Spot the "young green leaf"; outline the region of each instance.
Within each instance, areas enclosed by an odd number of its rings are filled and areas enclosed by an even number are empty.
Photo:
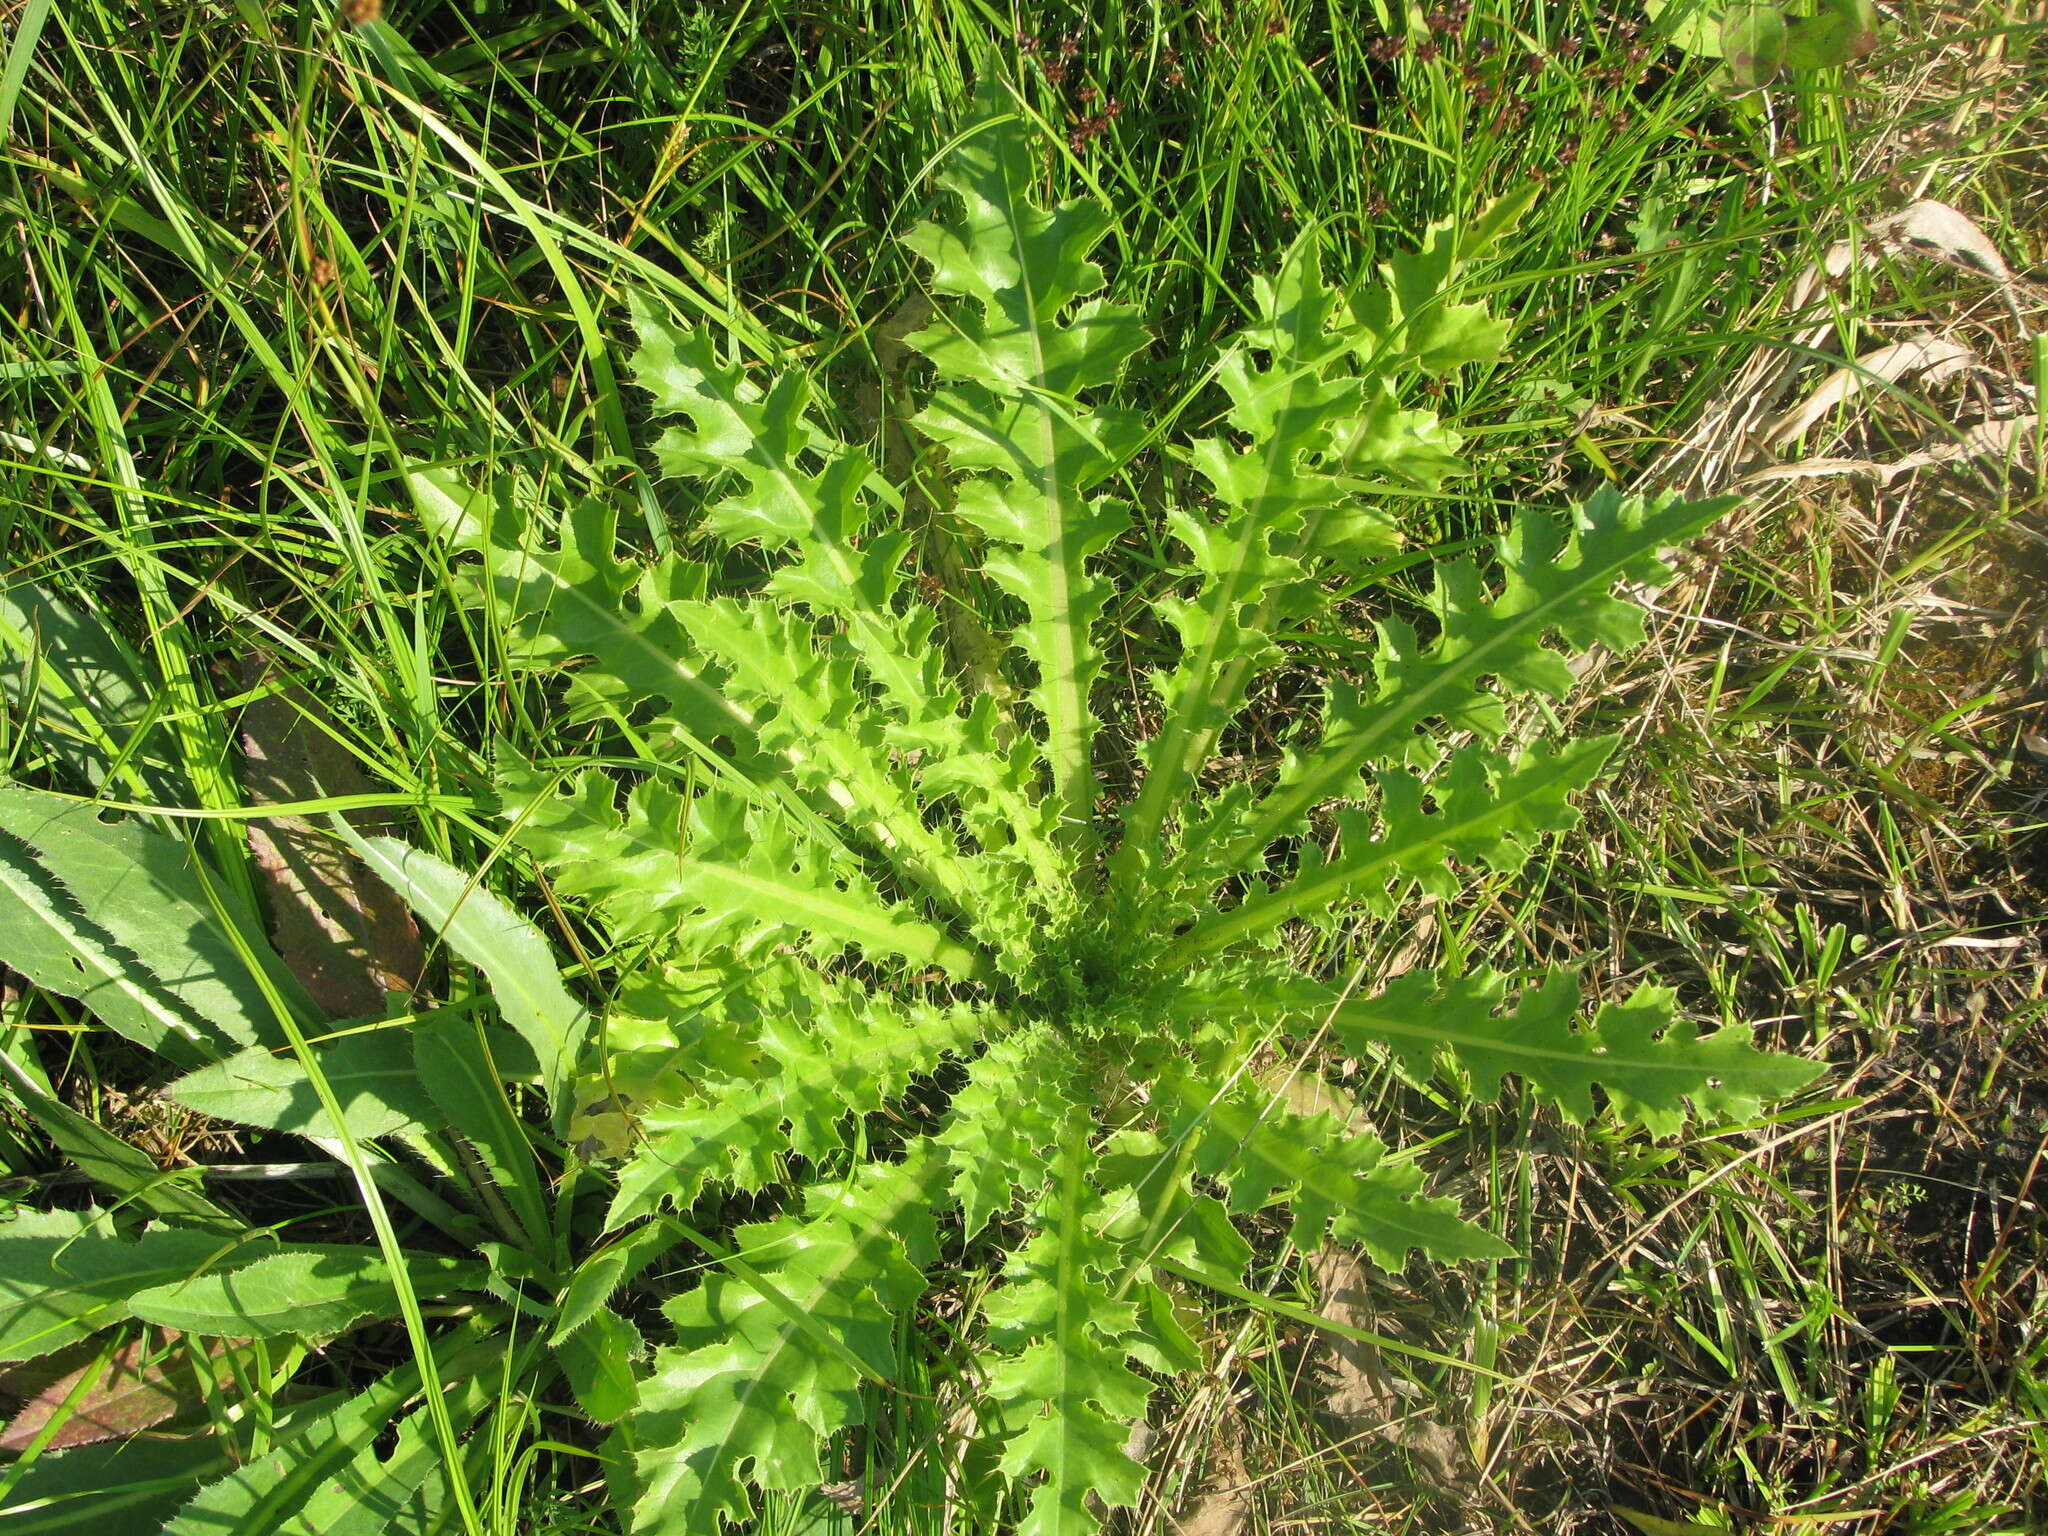
[[[532,924],[470,878],[428,854],[385,836],[362,838],[343,826],[339,829],[346,840],[460,956],[486,973],[505,1021],[529,1043],[539,1061],[542,1086],[559,1117],[566,1119],[566,1102],[560,1090],[573,1071],[589,1026],[588,1015],[567,992],[546,943]]]

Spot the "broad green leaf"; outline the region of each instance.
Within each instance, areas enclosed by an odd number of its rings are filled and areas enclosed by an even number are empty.
[[[97,789],[106,783],[120,763],[156,803],[179,804],[187,791],[151,729],[158,715],[151,705],[156,694],[141,658],[120,634],[97,615],[34,581],[14,581],[0,589],[0,694],[24,720],[33,723],[35,741],[81,780]]]
[[[382,1536],[386,1532],[411,1532],[447,1516],[453,1502],[445,1486],[446,1465],[427,1408],[415,1407],[380,1430],[370,1444],[356,1448],[352,1457],[310,1493],[291,1515],[274,1524],[229,1527],[239,1536],[274,1531],[280,1536]],[[444,1376],[450,1387],[445,1404],[453,1431],[460,1436],[497,1401],[502,1384],[491,1376],[472,1373],[460,1377]],[[274,1509],[265,1512],[265,1520],[278,1520]]]
[[[589,1017],[563,984],[548,945],[533,925],[477,882],[429,854],[388,837],[360,837],[343,826],[337,829],[370,867],[402,895],[420,917],[464,959],[490,977],[494,997],[506,1022],[528,1042],[539,1062],[542,1086],[559,1118],[566,1118],[566,1101],[560,1090],[574,1069],[589,1027]]]
[[[123,951],[105,930],[86,918],[71,897],[27,847],[0,832],[0,949],[4,949],[8,966],[47,991],[75,998],[110,1029],[180,1066],[194,1067],[235,1050],[237,1042],[213,1027],[185,1005],[133,955]]]
[[[1767,85],[1783,70],[1787,55],[1787,30],[1784,12],[1776,3],[1743,3],[1739,0],[1725,9],[1721,24],[1721,47],[1730,76],[1738,88],[1746,91]]]
[[[339,1245],[289,1248],[226,1273],[210,1273],[137,1291],[127,1297],[127,1311],[141,1320],[197,1334],[241,1338],[267,1338],[290,1334],[318,1339],[339,1333],[368,1317],[396,1317],[399,1311],[396,1287],[382,1254],[374,1248]],[[405,1255],[407,1276],[416,1295],[430,1298],[483,1287],[490,1271],[484,1263],[412,1251]]]
[[[303,1066],[294,1053],[249,1049],[179,1079],[167,1090],[174,1100],[199,1113],[249,1126],[319,1138],[336,1134]],[[349,1134],[362,1140],[433,1124],[437,1117],[412,1059],[411,1042],[396,1028],[346,1036],[316,1049],[314,1058],[342,1108]]]
[[[1645,0],[1645,12],[1659,30],[1670,39],[1674,46],[1695,57],[1717,59],[1723,57],[1722,22],[1729,0]]]
[[[275,1249],[267,1239],[241,1242],[204,1232],[156,1226],[130,1242],[112,1235],[87,1212],[23,1213],[0,1227],[0,1361],[25,1360],[46,1354],[127,1318],[132,1297],[148,1289],[189,1280],[215,1264],[252,1261]]]
[[[556,1342],[554,1348],[579,1405],[587,1417],[599,1424],[612,1424],[632,1411],[638,1400],[638,1365],[646,1355],[646,1343],[631,1320],[610,1311],[600,1310],[591,1315],[584,1326]]]
[[[24,844],[90,924],[113,940],[113,953],[132,957],[139,979],[152,979],[195,1019],[210,1054],[220,1054],[217,1043],[225,1039],[241,1046],[283,1043],[284,1033],[256,980],[251,977],[222,922],[234,921],[246,937],[261,933],[251,914],[231,911],[224,920],[214,903],[232,901],[224,881],[204,879],[191,845],[130,818],[111,820],[94,804],[11,785],[0,786],[0,830]],[[277,966],[272,970],[289,999],[302,1000]]]
[[[1876,47],[1881,18],[1873,0],[1821,0],[1820,12],[1809,17],[1789,18],[1785,60],[1789,67],[1807,69],[1836,68],[1862,57]]]
[[[134,1437],[88,1445],[41,1457],[19,1477],[0,1504],[0,1527],[11,1536],[139,1536],[159,1531],[203,1481],[233,1466],[233,1442],[206,1435],[187,1438]]]
[[[140,1434],[174,1418],[202,1414],[207,1403],[201,1376],[177,1335],[150,1332],[122,1338],[112,1333],[85,1340],[30,1367],[19,1366],[0,1374],[0,1392],[24,1401],[0,1433],[0,1453],[21,1454],[39,1440],[45,1453]],[[38,1374],[24,1381],[29,1370]]]

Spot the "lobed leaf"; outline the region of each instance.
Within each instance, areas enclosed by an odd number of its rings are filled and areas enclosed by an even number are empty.
[[[1326,911],[1344,901],[1361,900],[1382,913],[1391,907],[1390,882],[1411,880],[1431,894],[1450,895],[1456,887],[1447,862],[1451,856],[1506,874],[1520,869],[1540,836],[1575,826],[1579,814],[1566,798],[1597,776],[1617,738],[1588,738],[1566,743],[1553,752],[1534,750],[1511,762],[1474,747],[1454,753],[1440,783],[1428,785],[1404,769],[1376,774],[1380,800],[1377,824],[1359,811],[1338,814],[1340,851],[1332,855],[1304,847],[1296,876],[1275,889],[1255,891],[1235,907],[1200,919],[1173,946],[1170,957],[1191,957],[1267,931],[1293,916]],[[1435,809],[1425,809],[1425,793],[1434,795]]]
[[[801,1023],[793,1016],[778,1019],[763,1031],[762,1043],[773,1064],[756,1080],[712,1081],[699,1099],[650,1109],[642,1123],[648,1139],[622,1168],[606,1222],[613,1229],[665,1203],[686,1209],[710,1180],[721,1179],[753,1191],[780,1177],[783,1154],[794,1151],[812,1155],[839,1147],[844,1117],[872,1112],[902,1092],[914,1072],[932,1069],[945,1054],[966,1051],[982,1023],[969,1009],[904,1008],[876,995],[858,1003],[844,990],[824,994]]]
[[[1490,676],[1508,690],[1561,697],[1574,682],[1565,655],[1542,644],[1551,635],[1575,652],[1599,645],[1625,651],[1641,641],[1640,606],[1613,595],[1618,582],[1658,585],[1668,574],[1658,554],[1713,521],[1730,503],[1629,499],[1605,490],[1577,509],[1570,531],[1561,533],[1545,515],[1523,510],[1498,546],[1503,579],[1499,593],[1486,598],[1477,566],[1468,561],[1439,562],[1430,604],[1438,634],[1425,644],[1404,620],[1382,620],[1374,687],[1333,686],[1316,744],[1290,750],[1271,789],[1259,796],[1240,785],[1215,798],[1189,818],[1175,867],[1198,893],[1256,863],[1272,841],[1298,833],[1317,805],[1357,794],[1360,773],[1369,763],[1397,761],[1434,748],[1417,730],[1432,719],[1491,738],[1506,725],[1501,701],[1482,686]]]
[[[1820,1072],[1817,1063],[1757,1049],[1748,1029],[1724,1028],[1706,1037],[1674,1015],[1670,992],[1644,988],[1624,1003],[1605,1004],[1591,1022],[1579,1023],[1581,991],[1574,973],[1553,968],[1504,1010],[1508,978],[1485,969],[1461,976],[1416,970],[1394,980],[1377,995],[1357,996],[1278,968],[1202,980],[1159,1001],[1176,1018],[1212,1020],[1257,1019],[1276,1026],[1300,1018],[1299,1032],[1327,1028],[1343,1049],[1360,1055],[1385,1048],[1413,1081],[1442,1072],[1465,1075],[1475,1100],[1493,1099],[1505,1075],[1516,1074],[1576,1123],[1594,1114],[1593,1087],[1604,1088],[1617,1117],[1663,1136],[1681,1129],[1687,1100],[1703,1115],[1742,1119],[1764,1102],[1794,1092]]]
[[[916,422],[970,478],[956,485],[956,514],[997,545],[983,571],[1023,606],[1028,616],[1012,638],[1038,669],[1031,697],[1046,722],[1045,750],[1063,840],[1085,839],[1094,814],[1092,686],[1102,671],[1102,654],[1091,632],[1109,589],[1087,564],[1130,524],[1126,508],[1094,490],[1135,452],[1143,428],[1129,411],[1099,404],[1083,407],[1078,397],[1115,382],[1127,360],[1150,340],[1133,310],[1096,298],[1103,276],[1089,255],[1109,231],[1109,214],[1099,203],[1079,202],[1044,211],[1033,200],[1032,136],[986,83],[975,105],[975,120],[950,156],[940,181],[960,207],[955,219],[918,226],[904,242],[929,263],[934,291],[961,301],[907,341],[932,361],[940,386]]]

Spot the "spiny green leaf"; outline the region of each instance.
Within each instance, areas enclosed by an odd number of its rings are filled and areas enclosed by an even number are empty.
[[[1013,1258],[986,1308],[993,1359],[988,1369],[987,1392],[1008,1434],[1001,1469],[1015,1479],[1042,1478],[1030,1492],[1027,1511],[1018,1528],[1035,1536],[1078,1536],[1100,1525],[1090,1499],[1112,1508],[1135,1505],[1146,1473],[1125,1451],[1130,1423],[1143,1414],[1151,1389],[1126,1362],[1139,1329],[1136,1303],[1111,1296],[1108,1281],[1125,1267],[1121,1247],[1103,1235],[1105,1199],[1087,1178],[1087,1122],[1078,1116],[1066,1128],[1050,1182],[1030,1217],[1036,1230]]]
[[[670,558],[642,567],[618,558],[615,510],[597,501],[579,501],[557,527],[543,524],[520,511],[508,495],[483,518],[471,513],[436,530],[456,548],[482,556],[482,588],[517,665],[554,668],[587,657],[578,682],[601,696],[660,700],[703,757],[714,758],[713,744],[724,743],[734,772],[745,774],[757,756],[750,717],[720,692],[718,676],[694,656],[668,605],[704,596],[706,574],[699,568]]]
[[[933,289],[961,301],[908,343],[932,360],[941,385],[917,422],[971,478],[956,487],[956,513],[998,546],[984,572],[1025,607],[1028,616],[1013,638],[1038,669],[1032,698],[1046,722],[1046,751],[1064,838],[1085,840],[1094,812],[1091,692],[1103,659],[1091,630],[1109,591],[1087,564],[1129,524],[1128,510],[1093,490],[1134,453],[1143,429],[1130,412],[1078,398],[1115,381],[1127,360],[1150,339],[1133,310],[1093,298],[1103,281],[1089,255],[1110,228],[1106,209],[1089,201],[1043,211],[1033,200],[1032,136],[992,85],[983,84],[972,123],[940,178],[961,209],[956,220],[919,226],[905,242],[930,264]]]
[[[1404,769],[1377,774],[1380,802],[1377,824],[1359,811],[1340,815],[1341,851],[1331,857],[1305,848],[1297,876],[1277,889],[1253,894],[1234,908],[1203,918],[1174,946],[1173,955],[1190,956],[1219,949],[1240,938],[1265,932],[1292,916],[1327,911],[1341,901],[1362,900],[1375,910],[1387,910],[1390,881],[1413,880],[1430,894],[1453,895],[1457,884],[1446,864],[1447,854],[1506,874],[1520,869],[1539,836],[1575,825],[1579,815],[1566,798],[1592,781],[1614,746],[1614,738],[1588,738],[1566,744],[1553,753],[1534,751],[1511,763],[1475,747],[1455,753],[1440,782],[1428,785]],[[1435,796],[1435,810],[1424,810],[1425,791]]]
[[[1216,1092],[1192,1077],[1176,1076],[1166,1080],[1171,1137],[1189,1139],[1198,1170],[1220,1180],[1229,1190],[1229,1209],[1242,1214],[1283,1200],[1293,1212],[1292,1239],[1299,1248],[1313,1249],[1329,1234],[1366,1245],[1378,1262],[1397,1269],[1410,1249],[1446,1261],[1507,1256],[1513,1252],[1490,1234],[1462,1220],[1452,1201],[1417,1199],[1421,1176],[1412,1170],[1384,1162],[1385,1145],[1369,1135],[1344,1133],[1329,1113],[1303,1117],[1280,1108],[1269,1095],[1241,1083]]]
[[[1361,348],[1373,352],[1389,348],[1433,374],[1448,374],[1466,363],[1489,361],[1498,356],[1507,338],[1508,322],[1491,317],[1482,304],[1453,302],[1449,296],[1459,256],[1454,224],[1447,221],[1431,225],[1417,253],[1395,256],[1381,266],[1385,282],[1360,288],[1353,300],[1354,314],[1368,336]]]
[[[618,1228],[664,1201],[686,1208],[710,1179],[724,1179],[752,1191],[779,1177],[783,1154],[794,1150],[813,1155],[838,1147],[843,1117],[871,1112],[902,1091],[912,1072],[931,1069],[945,1053],[965,1051],[978,1030],[980,1019],[968,1009],[903,1008],[877,996],[857,1004],[847,991],[818,996],[801,1024],[792,1013],[764,1028],[762,1042],[773,1063],[758,1080],[714,1081],[698,1099],[650,1109],[642,1124],[648,1139],[621,1171],[606,1225]]]
[[[752,1512],[745,1482],[779,1490],[814,1486],[826,1478],[818,1447],[826,1436],[863,1421],[862,1376],[886,1379],[895,1369],[894,1317],[923,1291],[922,1268],[936,1253],[929,1212],[944,1165],[929,1154],[914,1153],[904,1165],[870,1165],[847,1187],[814,1186],[802,1215],[740,1229],[733,1243],[750,1276],[720,1270],[667,1307],[678,1344],[658,1351],[632,1423],[641,1449],[635,1458],[644,1493],[634,1509],[633,1530],[641,1536],[711,1532]],[[820,1333],[837,1347],[820,1348]]]
[[[630,791],[623,816],[614,804],[615,788],[605,774],[588,769],[554,793],[530,779],[508,781],[508,807],[518,839],[557,874],[562,890],[606,904],[623,933],[656,933],[689,924],[701,945],[736,944],[748,955],[782,938],[811,934],[816,946],[855,944],[870,955],[939,965],[967,977],[987,972],[987,961],[903,907],[883,901],[863,872],[834,860],[833,851],[808,840],[786,817],[710,788],[687,800],[665,784],[647,780]]]
[[[1425,645],[1406,622],[1390,619],[1378,624],[1381,652],[1374,662],[1377,687],[1333,687],[1320,737],[1313,748],[1291,750],[1272,789],[1260,798],[1243,788],[1226,791],[1190,818],[1178,863],[1199,891],[1252,866],[1273,840],[1298,832],[1316,805],[1355,795],[1364,766],[1434,750],[1417,729],[1432,718],[1490,737],[1505,727],[1501,702],[1482,688],[1490,676],[1510,690],[1561,697],[1574,681],[1565,657],[1540,643],[1553,634],[1573,651],[1601,645],[1623,652],[1641,642],[1641,608],[1613,594],[1619,581],[1657,585],[1669,576],[1658,555],[1725,512],[1729,502],[1639,501],[1604,490],[1579,508],[1567,535],[1545,514],[1524,510],[1499,545],[1502,589],[1488,600],[1477,567],[1465,561],[1439,563],[1431,604],[1439,633]]]
[[[997,1040],[971,1068],[970,1081],[953,1096],[949,1121],[934,1139],[946,1151],[953,1174],[949,1191],[962,1207],[965,1237],[973,1239],[993,1214],[1008,1208],[1019,1192],[1043,1182],[1045,1153],[1071,1121],[1074,1104],[1074,1055],[1054,1030],[1032,1026]]]
[[[1579,1025],[1580,987],[1571,971],[1552,970],[1504,1010],[1508,978],[1484,969],[1462,976],[1416,971],[1398,978],[1376,995],[1346,995],[1327,984],[1278,968],[1196,982],[1159,999],[1159,1005],[1180,1019],[1257,1019],[1276,1026],[1294,1019],[1301,1034],[1327,1027],[1346,1050],[1362,1054],[1383,1046],[1414,1081],[1428,1080],[1441,1066],[1470,1076],[1474,1099],[1491,1100],[1505,1075],[1517,1074],[1576,1123],[1592,1116],[1594,1086],[1604,1087],[1618,1116],[1661,1135],[1679,1130],[1688,1098],[1704,1113],[1739,1119],[1763,1101],[1795,1091],[1820,1071],[1816,1063],[1756,1050],[1749,1030],[1727,1027],[1706,1038],[1673,1017],[1669,993],[1648,988]]]

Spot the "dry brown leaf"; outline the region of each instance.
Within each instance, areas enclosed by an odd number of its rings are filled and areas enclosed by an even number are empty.
[[[299,816],[250,821],[247,837],[272,912],[273,942],[289,969],[328,1016],[338,1019],[382,1013],[386,993],[411,991],[425,963],[418,931],[404,902],[331,836]],[[356,763],[315,721],[318,707],[300,690],[290,687],[259,699],[243,711],[239,731],[244,756],[239,775],[251,804],[275,804],[373,792],[375,788]],[[361,832],[379,830],[382,819],[357,813],[349,819]]]
[[[1713,495],[1739,482],[1760,483],[1755,473],[1772,443],[1783,443],[1799,435],[1787,425],[1794,413],[1778,415],[1804,359],[1827,345],[1838,321],[1825,302],[1825,287],[1857,266],[1869,267],[1888,254],[1940,260],[1992,277],[2017,317],[2012,273],[1997,248],[1973,221],[1945,202],[1926,198],[1866,224],[1866,240],[1835,243],[1820,261],[1802,273],[1781,316],[1791,328],[1782,344],[1759,348],[1736,367],[1692,432],[1642,476],[1643,487],[1668,487],[1693,495]],[[1836,467],[1819,473],[1851,472]]]
[[[1953,441],[1935,444],[1890,462],[1849,458],[1817,458],[1769,467],[1746,475],[1741,483],[1744,489],[1781,481],[1860,475],[1884,485],[1913,470],[1976,458],[2007,458],[2019,455],[2036,430],[2037,416],[2031,414],[1978,423]]]
[[[150,1330],[118,1347],[102,1366],[103,1339],[90,1339],[47,1357],[0,1371],[0,1393],[24,1401],[0,1435],[0,1452],[24,1452],[54,1419],[58,1426],[43,1448],[54,1451],[137,1434],[181,1415],[203,1409],[205,1401],[199,1376],[182,1350],[171,1347],[180,1336],[172,1330]],[[90,1383],[75,1402],[69,1400],[89,1377]],[[219,1354],[224,1346],[216,1340],[212,1352]]]
[[[1441,1487],[1453,1488],[1468,1480],[1471,1468],[1468,1452],[1456,1433],[1411,1409],[1377,1347],[1366,1341],[1324,1332],[1318,1336],[1314,1371],[1320,1410],[1349,1436],[1373,1434],[1405,1449],[1420,1469]],[[1316,1291],[1318,1312],[1334,1323],[1371,1332],[1375,1322],[1367,1264],[1356,1252],[1328,1243],[1308,1258],[1310,1276]]]
[[[1866,476],[1884,485],[1913,470],[1976,458],[2009,458],[2018,456],[2027,446],[2037,428],[2038,416],[2030,414],[1977,423],[1955,440],[1938,443],[1889,462],[1849,458],[1818,458],[1765,468],[1745,476],[1741,484],[1747,488],[1775,482],[1854,475]]]
[[[1878,244],[1977,271],[2004,285],[2012,282],[2012,274],[1997,247],[1973,220],[1948,204],[1927,198],[1868,224],[1869,233]]]
[[[1317,1073],[1306,1068],[1291,1068],[1283,1064],[1268,1068],[1258,1074],[1257,1082],[1290,1113],[1305,1117],[1329,1113],[1344,1135],[1366,1134],[1372,1130],[1369,1118],[1353,1096],[1343,1089],[1329,1084]]]
[[[1194,1500],[1186,1513],[1175,1518],[1172,1525],[1178,1536],[1237,1536],[1248,1526],[1253,1510],[1253,1492],[1248,1482],[1242,1462],[1234,1448],[1228,1448],[1209,1477],[1207,1486]]]
[[[1972,366],[1982,366],[1975,353],[1967,347],[1938,337],[1921,337],[1879,348],[1860,356],[1854,364],[1837,368],[1801,403],[1764,430],[1761,441],[1772,449],[1799,438],[1844,401],[1875,382],[1889,382],[1922,373],[1931,384]]]

